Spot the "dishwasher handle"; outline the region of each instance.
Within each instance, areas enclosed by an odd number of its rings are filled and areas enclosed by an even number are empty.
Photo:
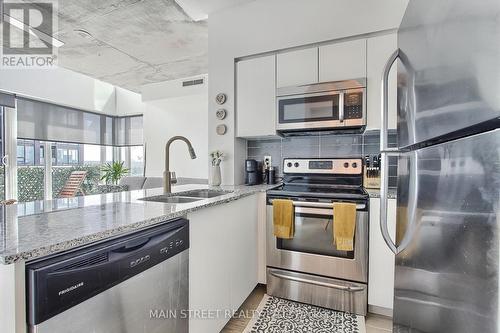
[[[166,233],[159,235],[151,236],[147,235],[135,238],[127,241],[121,246],[117,248],[112,250],[111,252],[115,253],[132,254],[137,251],[146,250],[154,246],[167,240],[179,231],[182,227],[178,228]]]
[[[88,252],[81,256],[81,260],[76,259],[79,257],[73,257],[71,261],[66,265],[61,265],[56,269],[50,271],[46,274],[50,276],[72,273],[72,274],[92,269],[97,269],[103,265],[108,265],[125,260],[127,258],[133,258],[141,253],[145,253],[149,251],[154,251],[154,247],[166,241],[186,227],[178,227],[170,232],[154,236],[145,236],[128,239],[125,241],[116,243],[111,247],[107,247],[99,248],[94,251]]]

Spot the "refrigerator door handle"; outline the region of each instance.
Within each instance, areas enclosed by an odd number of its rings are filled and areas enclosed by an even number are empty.
[[[410,244],[414,233],[415,225],[415,221],[417,218],[417,205],[419,189],[417,163],[417,157],[416,152],[411,152],[409,159],[409,175],[408,198],[406,217],[407,223],[404,233],[403,237],[397,247],[396,255],[400,253]]]
[[[400,50],[398,48],[389,58],[384,68],[381,85],[381,119],[380,142],[381,163],[380,184],[380,229],[384,240],[388,247],[394,254],[398,254],[398,249],[395,243],[391,238],[388,231],[387,220],[388,194],[388,155],[400,155],[398,149],[390,149],[388,146],[388,79],[392,66],[399,57]]]

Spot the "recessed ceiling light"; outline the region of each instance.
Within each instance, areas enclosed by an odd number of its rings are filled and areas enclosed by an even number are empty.
[[[84,29],[75,29],[74,32],[75,32],[80,36],[87,39],[94,39],[93,35],[91,33]]]

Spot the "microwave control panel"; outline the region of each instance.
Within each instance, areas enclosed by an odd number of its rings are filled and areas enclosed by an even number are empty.
[[[355,93],[346,93],[344,99],[344,119],[363,119],[363,92],[357,92]]]

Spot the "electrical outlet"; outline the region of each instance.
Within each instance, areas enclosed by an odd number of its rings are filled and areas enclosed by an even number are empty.
[[[266,169],[272,166],[272,160],[271,156],[264,156],[263,164],[265,169]]]

